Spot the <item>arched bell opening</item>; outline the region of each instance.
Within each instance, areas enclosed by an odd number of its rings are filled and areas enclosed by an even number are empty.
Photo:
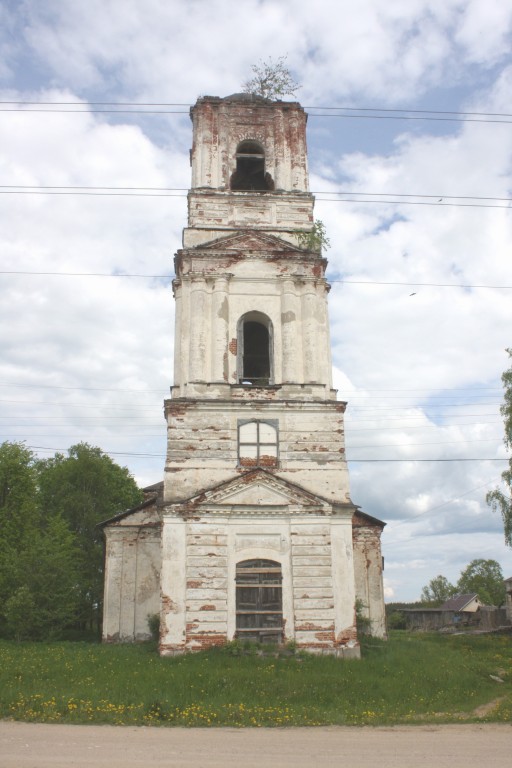
[[[265,169],[265,155],[263,147],[256,141],[247,140],[240,143],[237,148],[236,155],[236,169],[232,175],[230,181],[230,188],[234,191],[257,191],[262,192],[274,189],[274,184],[271,176]]]

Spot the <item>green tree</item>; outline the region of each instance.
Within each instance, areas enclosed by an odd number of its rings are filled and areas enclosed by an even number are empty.
[[[39,519],[36,496],[37,492],[37,472],[33,453],[20,443],[3,442],[0,446],[0,632],[5,621],[5,616],[2,609],[6,602],[20,586],[20,576],[22,572],[20,561],[20,554],[25,548],[38,527]]]
[[[37,609],[35,601],[28,587],[24,585],[17,588],[4,603],[3,616],[7,628],[7,632],[10,636],[15,638],[18,642],[32,637],[34,620]]]
[[[51,515],[42,530],[35,529],[17,553],[18,568],[15,588],[5,603],[3,612],[8,634],[18,639],[52,639],[61,636],[65,628],[77,620],[79,601],[79,559],[80,555],[75,538],[65,521],[57,515]]]
[[[28,591],[34,602],[30,633],[32,639],[51,639],[60,637],[65,628],[77,621],[80,607],[80,558],[81,554],[76,537],[71,531],[67,522],[58,514],[53,513],[48,517],[42,530],[38,531],[20,555],[23,585]]]
[[[492,559],[475,559],[462,571],[457,586],[457,593],[462,594],[477,593],[482,603],[487,605],[502,606],[505,600],[505,589],[502,570],[498,562]]]
[[[103,536],[98,524],[119,512],[134,506],[142,500],[142,494],[127,469],[116,464],[100,448],[81,443],[70,447],[68,455],[58,454],[52,459],[41,461],[39,465],[40,503],[42,511],[57,514],[68,524],[70,530],[75,536],[80,554],[78,559],[79,577],[77,590],[82,624],[91,627],[100,625],[103,588]]]
[[[431,604],[433,606],[439,606],[451,597],[456,593],[456,588],[449,582],[447,578],[442,575],[439,575],[430,580],[429,584],[422,589],[421,598],[422,602]]]
[[[260,61],[259,64],[251,66],[253,77],[244,83],[242,87],[245,93],[249,93],[273,100],[278,99],[285,95],[289,95],[294,96],[300,85],[294,81],[286,64],[286,56],[281,56],[275,62],[270,56],[267,62]]]
[[[38,462],[31,451],[20,443],[5,443],[0,446],[0,630],[19,639],[25,637],[40,638],[58,636],[68,623],[76,619],[78,574],[77,565],[80,554],[75,542],[75,537],[64,520],[52,508],[43,514],[40,508]]]
[[[505,489],[497,488],[489,492],[486,497],[487,502],[494,511],[499,511],[503,518],[505,541],[508,546],[512,548],[512,454],[509,459],[509,467],[502,472],[502,479]],[[508,450],[512,452],[512,364],[511,367],[502,374],[502,380],[504,388],[504,402],[501,407],[501,412],[504,419],[505,433],[504,441]],[[512,358],[512,348],[506,350],[510,358]]]
[[[21,443],[4,442],[0,446],[0,528],[1,534],[0,545],[15,544],[25,532],[37,523],[38,518],[37,499],[37,470],[34,454]]]

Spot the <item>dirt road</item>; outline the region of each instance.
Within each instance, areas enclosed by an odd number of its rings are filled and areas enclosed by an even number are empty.
[[[378,728],[346,728],[342,727],[279,729],[194,729],[172,728],[48,725],[0,721],[0,768],[153,768],[229,768],[236,766],[247,768],[317,767],[346,766],[353,768],[473,768],[509,768],[512,763],[512,725],[462,725]]]

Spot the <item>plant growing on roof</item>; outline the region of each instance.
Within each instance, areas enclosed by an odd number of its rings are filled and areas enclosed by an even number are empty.
[[[318,251],[322,252],[330,247],[330,240],[327,236],[325,226],[321,220],[315,220],[311,230],[304,232],[299,232],[297,235],[299,246],[307,250],[314,251]]]
[[[251,66],[253,77],[245,82],[242,87],[244,92],[260,96],[269,99],[274,100],[286,95],[295,96],[295,92],[301,87],[292,77],[289,69],[286,64],[286,56],[281,56],[275,62],[271,57],[266,61],[261,61],[257,64]]]

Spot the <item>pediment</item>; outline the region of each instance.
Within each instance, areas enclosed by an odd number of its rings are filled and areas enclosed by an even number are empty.
[[[285,493],[283,489],[272,487],[271,485],[260,480],[243,486],[232,488],[230,493],[218,494],[217,503],[233,505],[262,505],[280,506],[296,502],[297,499],[292,497],[290,493]]]
[[[241,513],[246,512],[254,514],[332,514],[332,505],[327,501],[299,487],[263,470],[253,470],[211,489],[176,506],[179,512],[189,511],[219,514]]]
[[[189,249],[197,253],[203,251],[242,251],[245,253],[253,251],[260,253],[263,251],[269,251],[274,254],[279,253],[283,255],[287,253],[304,255],[304,250],[283,239],[270,235],[258,232],[257,230],[247,230],[242,232],[238,232],[234,234],[217,238]]]

